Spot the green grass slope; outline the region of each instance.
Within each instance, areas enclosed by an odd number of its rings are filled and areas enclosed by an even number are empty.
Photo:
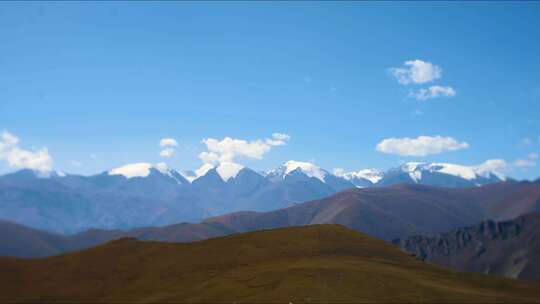
[[[313,226],[284,228],[239,234],[192,243],[173,243],[145,242],[132,239],[123,239],[83,251],[42,259],[28,260],[9,258],[0,258],[0,302],[111,302],[252,303],[353,302],[357,303],[366,302],[400,303],[409,302],[479,303],[504,302],[540,302],[540,283],[507,279],[478,274],[458,273],[418,261],[389,244],[338,225],[315,225]]]

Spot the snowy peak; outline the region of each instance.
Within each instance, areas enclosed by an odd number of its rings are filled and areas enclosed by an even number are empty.
[[[152,172],[153,169],[163,175],[167,176],[174,179],[179,184],[183,182],[182,180],[183,178],[179,173],[172,169],[168,167],[165,163],[160,163],[154,164],[142,162],[138,163],[129,164],[109,170],[107,173],[110,176],[118,175],[123,176],[128,179],[139,177],[148,177]]]
[[[149,163],[136,163],[132,164],[128,164],[120,167],[114,168],[108,171],[108,175],[120,175],[125,177],[129,179],[136,177],[147,177],[150,173],[150,169],[153,168],[153,165]]]
[[[185,178],[191,182],[195,180],[208,174],[211,170],[215,170],[219,176],[224,182],[228,182],[231,178],[234,179],[243,168],[244,170],[244,166],[235,163],[229,162],[221,162],[217,167],[213,165],[206,163],[204,164],[191,175],[184,175]]]
[[[409,162],[401,165],[398,170],[402,172],[407,173],[414,182],[419,183],[422,179],[424,173],[436,173],[454,176],[468,181],[472,181],[483,178],[487,178],[489,179],[494,177],[500,180],[505,180],[505,178],[502,174],[492,171],[486,170],[477,166],[468,166],[446,163],[431,163]]]
[[[362,170],[350,172],[345,173],[341,176],[347,180],[352,181],[356,179],[364,179],[369,181],[374,184],[375,184],[380,180],[383,178],[384,174],[382,171],[375,169],[362,169]]]
[[[446,163],[408,162],[397,167],[383,172],[375,169],[366,169],[345,173],[341,170],[337,170],[336,175],[341,177],[351,182],[357,187],[384,186],[401,183],[417,183],[436,186],[451,187],[460,187],[479,186],[494,182],[503,181],[507,179],[502,174],[490,170],[484,166],[468,166]]]
[[[445,163],[426,163],[410,162],[404,164],[399,167],[404,172],[414,175],[417,179],[421,179],[421,173],[426,171],[430,172],[434,172],[446,174],[455,176],[460,177],[467,180],[474,180],[477,176],[474,169],[471,167],[453,164]]]
[[[219,175],[223,180],[225,182],[232,178],[235,178],[238,174],[244,167],[244,166],[235,163],[227,162],[222,162],[216,169],[216,170]]]
[[[321,182],[325,183],[326,176],[330,174],[327,171],[311,163],[307,162],[298,161],[290,160],[285,163],[278,168],[267,172],[267,176],[274,178],[279,178],[283,179],[295,171],[299,171],[309,177],[313,177],[319,179]]]

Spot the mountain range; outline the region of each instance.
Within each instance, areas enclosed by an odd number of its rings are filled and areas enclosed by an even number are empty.
[[[314,225],[305,227],[294,227],[238,234],[186,244],[154,242],[143,242],[128,238],[117,240],[104,245],[78,252],[37,260],[26,260],[0,257],[0,303],[23,302],[27,303],[42,302],[127,303],[135,302],[234,303],[354,303],[362,302],[376,303],[465,303],[536,303],[540,301],[539,282],[513,280],[480,274],[460,273],[419,261],[390,244],[338,225]]]
[[[336,175],[311,163],[295,161],[288,161],[276,169],[261,173],[233,163],[222,163],[218,166],[204,166],[195,173],[180,173],[162,164],[136,163],[112,169],[96,175],[88,176],[73,175],[60,172],[51,172],[47,177],[30,170],[23,170],[0,177],[0,219],[10,220],[27,226],[53,232],[74,233],[92,228],[111,229],[127,229],[149,226],[160,226],[183,222],[196,222],[209,217],[244,210],[263,212],[288,207],[307,201],[323,198],[349,188],[374,188],[397,184],[420,184],[444,187],[476,187],[506,180],[504,176],[494,172],[481,170],[471,167],[441,163],[406,163],[398,168],[383,172],[375,170],[363,170]]]
[[[64,235],[41,231],[14,223],[0,222],[0,256],[41,257],[85,248],[101,244],[107,241],[123,237],[132,237],[142,240],[148,240],[174,242],[188,242],[236,233],[275,228],[319,224],[339,224],[384,240],[390,241],[396,238],[404,239],[415,235],[432,236],[455,229],[476,224],[487,219],[508,220],[530,212],[540,211],[540,182],[526,182],[507,181],[481,187],[465,188],[445,188],[421,185],[411,185],[403,184],[386,187],[362,188],[351,188],[322,199],[315,200],[268,212],[243,211],[207,218],[198,223],[182,223],[157,227],[145,227],[128,230],[104,230],[94,229],[71,235]]]

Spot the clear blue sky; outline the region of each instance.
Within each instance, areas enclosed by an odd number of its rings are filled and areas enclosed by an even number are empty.
[[[540,3],[374,3],[335,2],[329,3],[191,2],[98,2],[92,3],[0,2],[0,131],[7,131],[20,139],[19,148],[33,151],[46,146],[56,169],[74,173],[91,174],[130,162],[166,162],[176,169],[193,169],[200,166],[199,153],[206,150],[202,138],[266,139],[277,131],[292,136],[285,146],[273,146],[260,160],[245,158],[236,161],[255,169],[268,169],[290,159],[312,161],[327,169],[338,167],[353,170],[369,167],[385,169],[406,161],[439,161],[473,165],[492,159],[503,159],[513,168],[509,175],[521,178],[536,178],[540,175],[535,156],[540,150]],[[468,143],[468,148],[416,157],[382,153],[374,148],[384,139],[439,135]],[[405,61],[419,59],[442,68],[442,77],[423,84],[401,85],[388,69],[402,67]],[[449,86],[455,90],[455,96],[418,100],[410,93],[433,85]],[[174,156],[167,159],[160,157],[159,139],[170,136],[178,141]],[[14,171],[6,161],[0,161],[0,172]]]

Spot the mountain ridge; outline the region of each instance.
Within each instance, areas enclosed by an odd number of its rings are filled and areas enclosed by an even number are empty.
[[[358,174],[351,180],[331,173],[308,162],[289,161],[278,169],[263,175],[246,167],[229,164],[217,166],[208,166],[194,179],[188,178],[163,164],[137,163],[115,168],[90,177],[67,174],[51,174],[48,178],[34,174],[29,169],[0,177],[0,218],[7,219],[32,227],[55,232],[72,233],[91,228],[114,229],[127,229],[150,226],[160,226],[184,222],[197,222],[205,218],[242,210],[269,211],[288,207],[296,204],[329,196],[345,189],[357,187],[379,187],[386,183],[428,184],[435,186],[462,187],[477,187],[477,181],[458,178],[452,175],[426,172],[422,174],[423,180],[412,181],[409,173],[403,172],[397,175],[380,176],[377,185],[367,179],[361,180]],[[498,181],[489,179],[489,184]]]
[[[244,211],[206,218],[199,223],[184,223],[155,227],[142,227],[119,232],[115,229],[111,233],[101,230],[96,230],[88,236],[99,235],[100,239],[92,238],[84,244],[93,244],[120,237],[134,237],[139,239],[178,242],[188,242],[228,234],[273,228],[319,224],[340,224],[348,227],[388,241],[420,234],[429,236],[466,226],[473,225],[485,219],[507,220],[540,209],[540,183],[508,181],[481,187],[460,189],[405,184],[382,188],[351,188],[322,199],[314,200],[272,211],[264,212]],[[85,240],[89,238],[82,233],[62,237],[69,239]],[[7,234],[0,241],[7,245],[11,242],[11,234]],[[13,251],[0,251],[0,255],[13,255]]]

